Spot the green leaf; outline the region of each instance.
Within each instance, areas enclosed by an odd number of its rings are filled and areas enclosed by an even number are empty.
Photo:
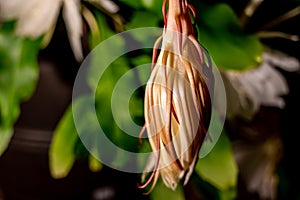
[[[115,167],[122,167],[129,161],[129,157],[117,148],[112,148],[105,140],[107,136],[113,143],[114,143],[118,146],[124,146],[128,148],[136,148],[137,144],[132,144],[132,139],[123,132],[118,127],[115,123],[112,115],[110,105],[107,105],[107,99],[106,94],[102,94],[102,101],[95,104],[102,104],[96,106],[96,110],[100,113],[101,118],[98,122],[97,114],[94,109],[95,103],[91,95],[87,95],[79,97],[73,104],[73,115],[77,117],[75,117],[76,128],[82,142],[87,149],[90,153],[93,158],[90,157],[90,168],[95,171],[101,167],[100,163],[96,163],[96,161],[101,162],[99,161],[105,160],[106,164],[110,164]],[[137,139],[135,137],[134,141],[135,143]],[[99,129],[99,125],[101,126],[101,130]]]
[[[236,199],[237,191],[237,189],[235,188],[231,188],[227,190],[220,190],[219,192],[220,200],[232,200]]]
[[[101,170],[103,166],[101,162],[96,158],[92,155],[90,155],[89,158],[89,167],[92,172],[97,172]]]
[[[99,82],[96,94],[96,106],[98,118],[101,126],[104,131],[110,139],[114,143],[124,149],[131,151],[137,151],[138,142],[137,138],[130,136],[132,134],[138,135],[139,131],[135,126],[131,127],[132,123],[132,119],[130,115],[130,100],[137,102],[138,100],[133,99],[138,97],[131,96],[130,90],[135,87],[138,81],[138,77],[136,77],[134,71],[130,69],[128,61],[123,57],[121,57],[116,60],[106,69]],[[136,111],[144,109],[139,103],[135,106],[131,106],[133,110],[137,110],[131,113],[141,113]],[[127,130],[130,132],[127,133],[123,130]]]
[[[177,187],[175,191],[172,190],[168,188],[164,185],[163,181],[159,180],[154,189],[150,194],[150,199],[157,200],[185,200],[185,198],[183,188],[180,184]]]
[[[228,190],[236,187],[238,171],[236,163],[234,159],[230,141],[224,132],[223,132],[220,137],[218,141],[210,153],[205,157],[199,160],[196,166],[195,170],[202,178],[216,187],[221,190]]]
[[[102,14],[99,10],[95,10],[94,13],[95,18],[97,22],[98,27],[96,27],[100,29],[100,37],[98,34],[94,34],[93,32],[90,33],[89,38],[89,43],[91,47],[91,48],[95,48],[98,44],[111,36],[113,36],[115,33],[112,31],[107,22],[104,14]]]
[[[196,173],[194,173],[191,178],[190,187],[190,188],[195,191],[190,191],[195,193],[195,196],[199,195],[203,197],[203,199],[212,200],[233,200],[236,198],[237,192],[237,188],[233,187],[225,190],[220,190],[210,183],[206,181]]]
[[[2,33],[13,34],[16,24],[16,21],[14,20],[6,20],[0,23],[0,28]]]
[[[19,105],[21,102],[30,98],[34,91],[37,83],[38,75],[37,54],[39,50],[40,40],[31,40],[13,35],[7,30],[0,30],[0,104],[0,131],[1,137],[7,139],[0,140],[0,146],[2,147],[2,151],[0,151],[0,155],[3,153],[4,149],[8,144],[13,130],[13,126],[19,115],[20,110]]]
[[[221,119],[216,110],[213,109],[212,111],[211,120],[208,132],[209,132],[209,138],[205,139],[201,147],[199,154],[199,158],[205,157],[214,147],[214,146],[217,142],[220,136],[221,132],[220,132],[223,128],[223,123],[221,123]]]
[[[142,0],[142,3],[146,9],[151,11],[155,13],[156,15],[161,16],[162,16],[162,5],[164,0]]]
[[[263,48],[258,38],[253,34],[247,33],[242,30],[237,17],[229,5],[222,3],[207,5],[198,1],[194,1],[195,6],[198,14],[196,21],[199,28],[199,41],[209,52],[218,67],[224,69],[243,70],[257,67],[262,61],[262,56]]]
[[[133,8],[138,9],[143,7],[142,1],[140,0],[118,0],[121,2]]]
[[[143,96],[134,91],[140,87],[140,76],[141,71],[136,69],[131,69],[130,64],[128,59],[128,55],[124,55],[118,58],[111,63],[110,59],[115,55],[123,55],[118,53],[126,48],[122,36],[117,36],[116,40],[111,41],[109,40],[99,45],[105,45],[105,47],[96,48],[90,58],[91,65],[87,72],[87,80],[92,91],[95,95],[95,100],[91,99],[87,101],[93,106],[81,110],[81,117],[86,120],[79,120],[78,125],[79,132],[85,134],[89,133],[84,143],[88,143],[89,149],[93,149],[96,158],[100,159],[105,158],[111,164],[116,167],[121,167],[128,163],[130,157],[117,149],[121,149],[133,152],[137,152],[139,143],[137,137],[140,131],[141,127],[133,121],[139,119],[143,116],[143,107],[142,100]],[[99,135],[92,136],[93,132],[99,132],[96,127],[94,131],[92,129],[95,124],[99,125],[105,135],[116,148],[112,149],[100,140],[96,139]],[[93,118],[93,107],[96,109],[97,119]],[[146,69],[148,75],[150,72],[150,68],[148,65]],[[105,152],[102,150],[107,148],[111,150]],[[93,140],[88,137],[96,137]],[[98,140],[98,144],[92,143]]]
[[[88,153],[89,166],[91,171],[98,171],[102,169],[102,164],[100,160],[107,153],[111,156],[111,152],[106,152],[108,149],[99,136],[99,131],[98,129],[99,123],[92,107],[95,103],[91,95],[82,95],[75,100],[72,105],[72,109],[74,120],[73,122],[79,137],[75,149],[75,153],[77,157],[84,155],[85,158],[87,153]],[[104,155],[103,154],[104,151]]]
[[[75,126],[71,107],[69,107],[60,121],[56,129],[55,129],[49,151],[49,164],[50,170],[52,177],[57,178],[62,178],[67,176],[75,161],[76,157],[74,152],[76,143],[78,139],[78,137]]]
[[[98,147],[104,148],[100,143],[102,142],[97,139],[97,127],[98,121],[94,117],[93,112],[85,105],[90,105],[91,96],[87,95],[84,95],[74,100],[73,104],[68,108],[63,117],[60,121],[54,133],[53,139],[51,145],[50,144],[49,157],[50,169],[51,173],[54,178],[62,178],[67,176],[77,158],[88,158],[89,162],[89,166],[92,171],[99,171],[102,167],[102,163],[97,159],[99,158],[98,151]],[[81,113],[82,120],[74,120],[73,113]],[[89,148],[87,150],[85,145]],[[81,134],[80,138],[78,134]]]
[[[134,12],[132,17],[130,21],[126,26],[127,29],[131,29],[145,27],[154,27],[158,26],[158,24],[161,19],[157,14],[149,12],[141,11],[137,11],[135,12]],[[146,19],[148,20],[145,20]]]
[[[218,200],[220,199],[219,190],[211,184],[208,182],[202,179],[202,177],[200,177],[198,173],[193,173],[190,182],[190,188],[192,188],[194,190],[195,196],[201,196],[206,200]]]
[[[7,148],[11,138],[13,134],[13,130],[9,129],[0,129],[0,155],[2,155],[2,154]]]
[[[87,81],[89,85],[89,86],[93,91],[97,89],[99,78],[99,74],[103,73],[107,66],[109,66],[113,60],[115,56],[124,54],[119,52],[124,52],[125,44],[125,43],[122,37],[118,35],[115,35],[113,40],[107,40],[104,42],[100,43],[100,46],[99,46],[92,51],[89,58],[91,63],[87,73]],[[101,28],[102,35],[103,40],[110,36],[110,31],[104,32],[102,30],[106,30],[107,26],[105,29]]]
[[[38,73],[37,56],[39,48],[39,43],[41,42],[35,41],[31,41],[26,39],[22,41],[23,43],[20,57],[19,62],[18,60],[20,66],[18,70],[18,73],[16,73],[16,80],[17,92],[21,100],[26,100],[30,98],[34,91],[36,87],[38,77]]]

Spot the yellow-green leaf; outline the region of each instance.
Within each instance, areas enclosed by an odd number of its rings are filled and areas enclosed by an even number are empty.
[[[198,174],[206,181],[210,183],[216,187],[221,190],[227,190],[236,187],[237,181],[238,169],[236,163],[234,159],[230,141],[224,132],[223,132],[220,137],[218,141],[210,153],[205,157],[199,160],[197,164],[195,169]]]
[[[154,189],[150,194],[150,198],[153,200],[185,200],[185,198],[183,188],[180,184],[177,187],[175,191],[172,190],[168,188],[164,185],[163,181],[159,180]]]
[[[75,161],[76,157],[74,151],[75,147],[78,137],[74,123],[71,106],[69,107],[65,114],[58,125],[56,129],[50,146],[49,153],[49,164],[51,175],[55,178],[62,178],[66,176],[71,169]]]

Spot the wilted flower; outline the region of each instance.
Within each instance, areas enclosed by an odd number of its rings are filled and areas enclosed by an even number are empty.
[[[160,174],[166,186],[174,190],[182,178],[185,184],[188,182],[198,158],[199,151],[207,132],[209,126],[211,114],[211,103],[210,89],[213,83],[211,61],[207,53],[200,45],[197,41],[197,34],[194,26],[191,20],[190,13],[195,17],[195,12],[193,7],[185,0],[169,0],[164,2],[163,7],[163,11],[165,22],[164,34],[159,38],[154,47],[152,72],[146,87],[144,112],[148,137],[153,153],[149,160],[142,178],[145,181],[148,172],[152,170],[152,173],[147,181],[139,188],[144,188],[152,183],[150,191],[153,189]],[[162,40],[162,46],[156,62],[157,45]],[[169,3],[167,17],[165,10],[167,1]]]
[[[53,32],[59,12],[61,7],[63,7],[63,12],[62,12],[70,42],[71,47],[77,60],[81,61],[83,58],[81,39],[83,31],[82,30],[82,21],[81,12],[82,10],[88,12],[87,9],[82,9],[81,0],[12,0],[0,0],[0,20],[13,19],[17,19],[16,33],[20,35],[29,37],[34,38],[44,34],[50,34],[49,38]],[[101,7],[105,10],[110,13],[115,13],[118,9],[116,4],[109,0],[86,0],[86,1],[94,4]],[[86,16],[90,16],[88,13]],[[86,19],[88,21],[90,20]]]

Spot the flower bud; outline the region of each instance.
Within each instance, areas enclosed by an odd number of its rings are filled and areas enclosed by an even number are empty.
[[[156,61],[157,44],[155,44],[153,56],[153,68],[150,77],[146,86],[144,106],[145,124],[147,131],[149,141],[153,152],[147,164],[142,179],[143,182],[151,169],[152,173],[147,181],[139,188],[144,188],[153,183],[149,192],[153,189],[160,174],[166,186],[174,190],[182,179],[186,185],[193,171],[198,158],[199,152],[208,130],[211,114],[211,97],[210,92],[213,82],[211,63],[208,53],[203,49],[197,41],[196,31],[191,21],[190,12],[195,16],[195,12],[192,6],[185,0],[169,0],[169,6],[168,15],[166,18],[164,10],[165,26],[162,38],[157,43],[162,40],[161,50]],[[167,0],[162,7],[165,9]]]

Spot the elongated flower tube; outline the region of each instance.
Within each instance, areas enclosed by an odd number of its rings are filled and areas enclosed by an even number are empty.
[[[147,131],[149,141],[153,152],[149,159],[142,177],[144,184],[139,186],[139,188],[145,188],[151,184],[149,192],[153,189],[160,175],[165,185],[174,190],[182,179],[186,185],[193,171],[198,158],[200,148],[206,136],[210,121],[211,113],[211,99],[210,88],[212,88],[213,80],[211,61],[208,54],[200,45],[197,41],[197,35],[195,27],[192,22],[191,16],[195,17],[196,14],[194,8],[189,4],[187,0],[166,0],[163,5],[163,13],[165,21],[165,25],[163,35],[159,38],[155,44],[153,54],[152,71],[146,87],[144,106],[145,120],[145,127]],[[162,42],[159,54],[157,57],[158,45]],[[168,13],[165,12],[168,3]]]

